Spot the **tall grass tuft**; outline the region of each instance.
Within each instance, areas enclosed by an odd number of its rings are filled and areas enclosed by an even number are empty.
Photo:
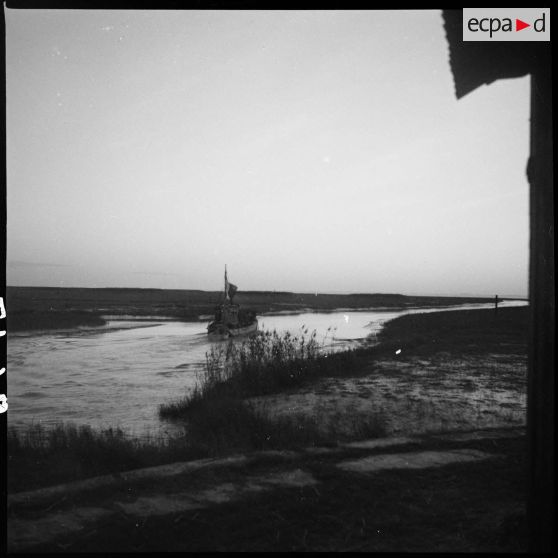
[[[9,428],[7,439],[8,471],[8,487],[11,492],[30,489],[105,474],[185,460],[206,457],[203,447],[195,446],[183,436],[165,437],[161,436],[144,436],[140,438],[128,435],[119,428],[95,429],[87,425],[79,426],[72,423],[60,423],[47,427],[40,424],[33,424],[24,429]]]
[[[239,344],[229,342],[225,352],[212,350],[208,356],[208,363],[207,370],[210,375],[209,380],[228,381],[235,384],[244,392],[249,391],[263,394],[278,387],[287,387],[298,384],[300,379],[311,374],[324,348],[316,339],[316,330],[307,338],[303,333],[299,338],[286,331],[281,335],[274,331],[260,332]],[[216,378],[215,370],[222,370],[225,378]]]
[[[214,345],[206,355],[206,365],[194,389],[185,397],[180,400],[160,405],[159,414],[162,419],[184,421],[187,439],[211,453],[226,451],[232,447],[239,449],[289,448],[307,445],[334,443],[343,436],[343,421],[324,415],[312,417],[296,416],[273,416],[252,406],[245,400],[250,397],[288,390],[318,377],[355,373],[357,361],[362,353],[357,350],[334,352],[332,343],[327,347],[325,341],[319,342],[315,330],[308,336],[308,330],[303,327],[300,336],[274,331],[262,331],[240,343],[229,342],[225,345]],[[358,436],[379,437],[385,435],[385,422],[378,413],[367,417],[359,417],[352,429]]]
[[[280,334],[275,331],[260,331],[252,337],[237,344],[231,340],[225,345],[214,345],[206,355],[206,363],[203,373],[198,376],[195,388],[185,397],[180,400],[160,405],[159,414],[162,419],[178,419],[185,418],[207,401],[216,401],[221,398],[241,398],[272,393],[296,387],[316,377],[338,374],[353,368],[359,353],[356,349],[335,353],[332,346],[326,346],[325,341],[319,342],[315,331],[308,335],[308,329],[303,328],[299,337],[287,332]]]

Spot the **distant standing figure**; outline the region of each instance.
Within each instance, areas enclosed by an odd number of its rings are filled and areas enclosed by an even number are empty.
[[[495,295],[495,315],[497,315],[498,311],[498,306],[499,300],[498,295]]]

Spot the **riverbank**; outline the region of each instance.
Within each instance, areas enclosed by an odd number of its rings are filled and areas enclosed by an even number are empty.
[[[221,291],[147,289],[13,287],[7,288],[8,330],[14,331],[49,328],[53,329],[81,325],[102,325],[105,315],[172,318],[185,321],[199,321],[201,317],[213,315],[215,307],[223,296]],[[258,314],[312,311],[332,311],[340,308],[358,310],[378,308],[387,309],[399,309],[429,307],[441,307],[472,303],[492,303],[490,298],[408,296],[396,294],[353,294],[341,295],[335,294],[252,291],[241,291],[236,294],[235,299],[242,307],[252,309]]]
[[[527,307],[500,308],[496,316],[493,310],[451,311],[403,316],[387,323],[377,346],[332,356],[322,368],[314,362],[310,375],[296,377],[291,384],[262,384],[265,393],[236,391],[208,400],[193,413],[187,412],[181,417],[180,405],[173,419],[189,421],[189,436],[143,441],[131,439],[117,430],[102,432],[61,426],[53,432],[36,427],[23,434],[8,436],[8,485],[11,492],[75,480],[91,476],[189,459],[221,456],[240,451],[284,449],[316,445],[329,445],[361,438],[445,430],[519,426],[525,421]]]

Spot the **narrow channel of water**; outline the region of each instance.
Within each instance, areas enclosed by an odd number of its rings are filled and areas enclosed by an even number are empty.
[[[206,322],[187,323],[156,319],[152,321],[120,320],[110,319],[105,326],[97,328],[78,328],[67,331],[24,332],[8,334],[8,426],[20,428],[33,422],[47,426],[64,421],[104,428],[118,426],[131,435],[142,436],[148,433],[157,437],[160,433],[177,431],[175,426],[159,421],[157,413],[159,404],[183,396],[195,385],[197,372],[203,369],[206,353],[211,347],[206,335]],[[338,349],[359,344],[366,338],[378,332],[384,322],[407,313],[430,312],[442,309],[423,309],[358,311],[313,312],[259,316],[260,329],[287,331],[299,336],[302,328],[317,332],[318,338],[325,346]],[[490,303],[458,307],[462,309],[490,307]],[[521,301],[506,301],[501,306],[526,305]]]

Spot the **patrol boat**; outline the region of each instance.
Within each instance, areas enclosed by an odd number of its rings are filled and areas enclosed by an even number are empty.
[[[225,278],[224,297],[223,302],[215,308],[215,318],[207,327],[208,337],[215,339],[224,339],[237,336],[250,334],[256,332],[258,328],[258,322],[255,311],[242,309],[232,301],[238,289],[237,286],[228,281],[226,265],[225,268]]]

